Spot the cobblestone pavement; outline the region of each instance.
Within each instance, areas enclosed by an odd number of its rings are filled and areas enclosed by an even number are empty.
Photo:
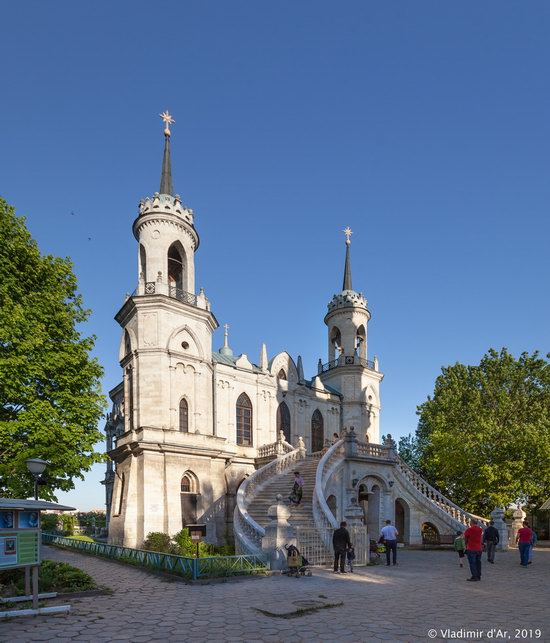
[[[132,567],[64,550],[45,548],[45,557],[68,562],[89,572],[99,584],[111,588],[112,594],[70,600],[72,611],[69,615],[24,617],[0,623],[0,641],[14,643],[33,641],[89,641],[95,643],[118,641],[144,642],[158,640],[186,642],[215,641],[293,643],[305,641],[329,641],[334,642],[462,640],[502,641],[538,640],[550,642],[550,550],[536,550],[533,565],[522,569],[517,552],[497,553],[496,564],[490,565],[483,561],[483,580],[479,583],[465,582],[469,574],[458,566],[458,557],[452,551],[400,551],[399,566],[363,568],[345,576],[335,575],[326,570],[314,570],[313,578],[259,577],[192,585],[151,574]],[[293,618],[278,618],[262,614],[253,607],[273,612],[289,610],[295,601],[343,602],[343,606],[324,609]],[[543,630],[540,637],[530,631],[536,628]]]

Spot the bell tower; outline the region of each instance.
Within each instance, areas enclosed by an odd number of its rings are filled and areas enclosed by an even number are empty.
[[[132,296],[128,297],[115,318],[123,330],[118,359],[123,370],[124,430],[109,453],[116,465],[110,528],[110,541],[138,547],[150,531],[174,533],[181,528],[183,510],[180,504],[180,479],[186,468],[188,455],[204,437],[214,435],[213,402],[212,334],[218,325],[203,291],[195,292],[195,253],[199,245],[199,236],[195,227],[193,211],[184,205],[173,189],[170,152],[170,125],[175,122],[167,111],[160,115],[165,123],[160,191],[141,201],[132,229],[138,244],[138,285]]]
[[[343,412],[342,425],[348,428],[353,426],[360,439],[378,443],[380,439],[379,424],[380,402],[379,385],[383,377],[379,370],[377,357],[368,360],[368,322],[372,319],[364,293],[353,291],[351,269],[350,250],[352,230],[347,226],[344,231],[346,238],[346,248],[344,274],[342,291],[334,295],[328,306],[328,311],[324,319],[328,332],[328,363],[320,365],[320,377],[323,383],[337,389],[343,396]]]

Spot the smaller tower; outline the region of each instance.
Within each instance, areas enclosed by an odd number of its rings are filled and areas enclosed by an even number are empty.
[[[342,291],[334,295],[328,306],[328,311],[324,319],[328,329],[328,363],[320,365],[320,376],[323,382],[337,389],[343,396],[343,412],[342,425],[348,428],[352,426],[363,441],[379,442],[379,417],[380,405],[379,384],[383,376],[378,370],[377,360],[368,360],[368,323],[371,317],[367,301],[362,292],[353,291],[350,252],[352,230],[348,226],[344,231],[346,238],[346,251]]]

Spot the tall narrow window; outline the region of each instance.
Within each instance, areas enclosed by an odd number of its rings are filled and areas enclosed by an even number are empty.
[[[183,278],[184,262],[181,250],[174,244],[169,248],[168,255],[168,277],[170,286],[178,289],[183,290]]]
[[[145,280],[146,283],[147,279],[146,252],[144,247],[141,243],[139,247],[140,263],[140,272],[144,282]]]
[[[279,372],[277,377],[281,380],[287,380],[287,375],[284,369],[282,367]]]
[[[188,471],[182,476],[180,485],[181,497],[182,525],[184,528],[186,525],[196,523],[199,491],[199,484],[195,474],[190,471]]]
[[[323,449],[324,439],[324,432],[323,419],[322,415],[318,409],[312,414],[311,425],[311,451],[315,453]]]
[[[133,385],[134,387],[133,378],[133,370],[131,366],[126,369],[127,379],[127,398],[126,407],[128,418],[128,425],[127,430],[134,430],[134,398]]]
[[[187,400],[183,398],[180,402],[179,407],[179,428],[181,432],[189,432],[188,417],[189,414],[188,409],[188,405]]]
[[[277,410],[277,435],[279,435],[280,431],[283,431],[286,441],[290,443],[291,439],[291,418],[289,408],[285,402],[281,402]]]
[[[236,409],[237,445],[252,446],[252,405],[250,400],[246,394],[242,393],[237,400]]]
[[[130,354],[131,352],[131,343],[130,336],[127,330],[125,330],[124,335],[124,342],[125,356]]]

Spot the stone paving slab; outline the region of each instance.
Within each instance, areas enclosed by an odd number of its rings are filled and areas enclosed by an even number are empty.
[[[457,555],[451,551],[399,551],[399,566],[358,568],[354,574],[334,575],[328,570],[314,569],[313,577],[289,578],[285,576],[253,577],[194,585],[148,573],[138,568],[70,551],[44,547],[44,557],[70,563],[90,573],[99,584],[111,588],[114,594],[71,599],[72,611],[69,615],[27,617],[0,623],[0,643],[25,643],[37,641],[108,643],[112,641],[200,643],[204,642],[295,643],[322,641],[359,643],[383,641],[415,643],[431,641],[550,641],[550,549],[535,550],[533,566],[521,568],[517,551],[497,554],[495,566],[484,563],[481,583],[466,582],[467,568],[459,569]],[[317,610],[297,617],[267,616],[255,610],[252,606],[275,612],[304,601],[319,604],[343,602],[343,606]]]

